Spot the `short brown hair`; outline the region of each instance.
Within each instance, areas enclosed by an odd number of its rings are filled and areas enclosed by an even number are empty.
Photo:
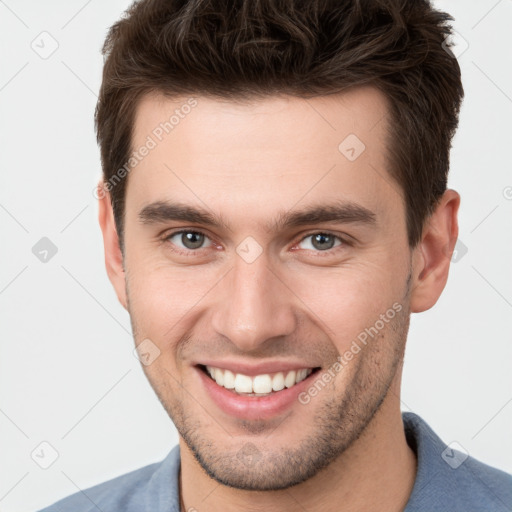
[[[142,96],[150,92],[161,92],[167,96],[204,95],[236,100],[286,94],[305,98],[336,93],[353,86],[374,85],[387,96],[390,106],[390,121],[388,125],[388,171],[404,192],[409,246],[413,247],[420,241],[424,223],[446,189],[451,141],[457,127],[460,105],[464,95],[459,65],[450,51],[452,28],[447,22],[454,19],[446,13],[435,10],[427,0],[142,0],[133,4],[122,19],[111,27],[103,48],[105,59],[102,82],[95,118],[105,183],[109,182],[129,158],[136,107]],[[110,188],[113,210],[122,248],[122,241],[126,180],[122,179]]]

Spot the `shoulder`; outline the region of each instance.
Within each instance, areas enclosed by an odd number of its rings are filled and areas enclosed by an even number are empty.
[[[100,510],[115,512],[119,511],[132,512],[143,510],[158,510],[159,503],[165,503],[169,512],[176,510],[172,507],[179,502],[178,487],[178,477],[180,461],[179,445],[174,447],[164,460],[146,466],[70,495],[39,511],[40,512],[96,512]]]
[[[411,496],[406,508],[406,512],[416,512],[436,510],[454,512],[461,511],[488,511],[503,512],[512,510],[512,475],[484,463],[472,457],[459,445],[446,445],[422,418],[412,413],[403,413],[404,426],[408,442],[417,453],[418,465],[416,479]]]

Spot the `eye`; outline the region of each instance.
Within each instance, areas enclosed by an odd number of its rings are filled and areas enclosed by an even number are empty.
[[[308,235],[302,239],[298,245],[303,244],[307,245],[302,249],[320,251],[327,251],[336,247],[340,246],[344,240],[337,236],[330,233],[322,232],[316,232]]]
[[[192,230],[181,230],[168,234],[164,239],[165,242],[169,242],[175,247],[175,251],[182,254],[189,254],[215,245],[209,237],[200,231]],[[338,236],[328,232],[317,232],[304,236],[296,247],[301,249],[312,250],[316,252],[327,252],[340,246],[349,245],[345,240]]]
[[[198,231],[188,230],[182,230],[170,234],[165,237],[165,241],[169,241],[180,249],[184,249],[186,250],[193,251],[197,249],[205,248],[211,246],[212,244],[209,238],[204,234]],[[210,243],[203,247],[204,241],[209,241]]]

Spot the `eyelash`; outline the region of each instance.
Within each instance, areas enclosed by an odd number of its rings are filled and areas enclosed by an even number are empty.
[[[315,231],[305,235],[297,242],[294,245],[302,242],[306,239],[315,235],[321,234],[333,237],[339,240],[341,243],[333,248],[322,251],[319,250],[313,251],[316,255],[321,257],[324,255],[328,256],[331,255],[338,250],[351,245],[351,243],[346,239],[328,231]],[[166,234],[163,238],[163,242],[170,242],[171,238],[177,235],[185,233],[190,233],[202,235],[210,240],[215,246],[215,242],[205,233],[199,230],[191,229],[182,229]],[[204,248],[183,250],[174,248],[172,250],[177,253],[188,257],[193,256]]]

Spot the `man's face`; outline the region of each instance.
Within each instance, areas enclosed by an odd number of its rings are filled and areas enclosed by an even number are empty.
[[[407,241],[404,203],[400,189],[386,171],[387,101],[375,88],[362,88],[338,95],[308,99],[275,97],[244,104],[198,97],[196,107],[186,108],[187,101],[148,95],[139,105],[134,130],[132,150],[148,144],[148,135],[157,143],[129,174],[125,210],[125,263],[128,307],[137,344],[144,343],[152,361],[143,370],[188,448],[209,475],[225,485],[254,490],[282,489],[308,479],[348,449],[359,437],[379,409],[397,406],[401,359],[408,329],[411,256]],[[184,207],[206,214],[211,220],[183,215]],[[205,368],[228,387],[236,386],[240,393],[215,383]],[[160,127],[179,109],[170,129]],[[298,214],[320,210],[317,216]]]

